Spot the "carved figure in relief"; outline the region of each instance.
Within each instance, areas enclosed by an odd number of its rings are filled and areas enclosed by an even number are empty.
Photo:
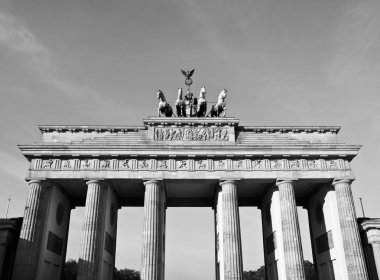
[[[145,169],[149,168],[149,164],[148,164],[147,160],[144,160],[140,162],[140,168]]]
[[[291,161],[290,164],[290,168],[299,168],[300,166],[299,161],[297,160],[293,160],[295,161]]]
[[[167,161],[165,160],[161,161],[159,163],[159,168],[164,169],[168,169]]]
[[[43,167],[43,169],[48,168],[52,168],[52,166],[54,161],[52,159],[48,159],[50,160],[43,161],[42,169]]]
[[[63,168],[72,168],[71,163],[69,160],[64,160],[62,164]]]
[[[87,168],[91,167],[92,163],[90,162],[92,161],[86,160],[83,162],[83,166],[85,166]]]
[[[217,168],[224,168],[225,164],[223,160],[219,160],[218,162],[217,160]]]
[[[239,169],[243,168],[243,161],[241,160],[237,160],[239,161],[235,162],[235,168]]]
[[[281,161],[279,160],[274,160],[272,163],[272,167],[277,169],[282,167]]]
[[[111,161],[109,160],[104,160],[106,161],[102,161],[101,168],[110,168],[110,165]]]
[[[199,99],[198,100],[197,117],[202,117],[206,116],[207,107],[207,103],[205,97],[206,99],[206,88],[203,86],[200,91]]]
[[[263,167],[263,161],[261,160],[255,160],[254,163],[254,168],[257,169],[262,169]]]
[[[202,161],[204,160],[197,160],[197,168],[200,169],[205,169],[206,168],[206,164]]]
[[[177,116],[180,117],[186,117],[185,103],[182,98],[182,88],[179,88],[178,90],[178,94],[177,99],[175,104],[176,108]]]
[[[224,117],[226,116],[226,112],[227,110],[225,100],[227,96],[227,90],[225,89],[223,89],[221,93],[219,95],[218,100],[216,104],[212,106],[210,113],[210,116],[213,117]]]
[[[337,169],[338,165],[337,167],[337,162],[334,160],[330,160],[329,163],[329,169]]]
[[[129,164],[130,160],[126,159],[127,160],[123,160],[121,163],[121,167],[127,168],[130,169],[131,168]]]
[[[308,162],[308,164],[309,168],[314,169],[318,168],[317,167],[317,165],[316,160],[312,160]]]
[[[173,115],[173,111],[171,106],[167,102],[163,92],[160,90],[158,90],[157,95],[159,101],[158,110],[158,114],[159,118],[161,116],[170,117]]]
[[[183,169],[187,168],[187,161],[185,160],[181,160],[179,163],[178,169]]]

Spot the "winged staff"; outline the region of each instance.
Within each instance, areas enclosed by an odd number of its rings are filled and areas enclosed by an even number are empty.
[[[177,99],[175,103],[177,116],[175,115],[173,110],[169,103],[166,100],[164,93],[160,90],[156,93],[159,100],[158,113],[158,117],[172,117],[173,115],[177,117],[225,117],[227,109],[226,106],[225,99],[227,96],[227,90],[223,89],[218,98],[218,102],[211,106],[211,110],[207,113],[206,88],[203,86],[200,91],[199,99],[193,97],[193,94],[190,90],[190,86],[193,82],[191,78],[195,71],[195,69],[187,71],[180,69],[185,78],[185,83],[188,87],[188,91],[183,98],[182,89],[183,88],[179,88],[178,91]]]

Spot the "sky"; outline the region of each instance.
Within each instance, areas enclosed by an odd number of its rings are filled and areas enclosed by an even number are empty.
[[[339,135],[341,142],[364,145],[359,154],[351,163],[357,179],[352,185],[357,212],[361,217],[359,197],[363,199],[365,214],[371,217],[380,217],[378,176],[380,152],[380,0],[251,0],[233,1],[199,0],[130,1],[122,0],[0,0],[0,168],[0,217],[5,215],[8,197],[12,199],[9,213],[10,217],[22,216],[28,190],[24,177],[27,169],[27,164],[16,144],[29,144],[40,140],[39,124],[91,124],[142,125],[142,118],[156,114],[157,105],[156,90],[161,89],[169,101],[175,102],[177,87],[185,87],[180,69],[195,69],[193,89],[196,96],[202,85],[207,87],[207,101],[214,102],[222,88],[228,89],[228,116],[239,117],[241,125],[340,125],[342,129]],[[167,215],[166,279],[209,279],[214,276],[213,233],[212,210],[207,208],[177,209],[168,208]],[[140,269],[143,208],[124,208],[119,211],[118,246],[116,256],[116,267]],[[256,269],[263,264],[260,212],[257,208],[240,208],[242,230],[244,270]],[[72,213],[67,258],[78,258],[83,208],[76,208]],[[299,208],[305,257],[311,261],[310,245],[306,222],[306,211]]]

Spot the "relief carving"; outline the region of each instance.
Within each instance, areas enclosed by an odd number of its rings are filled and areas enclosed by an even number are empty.
[[[154,135],[154,140],[163,141],[229,141],[229,134],[228,129],[218,128],[212,128],[207,127],[203,128],[155,128]]]
[[[182,160],[178,162],[177,163],[178,169],[186,169],[188,168],[187,161],[188,160]]]
[[[132,160],[126,159],[121,161],[120,162],[120,166],[119,164],[120,168],[122,168],[131,169],[130,162]]]
[[[169,168],[167,162],[167,160],[161,160],[163,161],[159,161],[158,164],[158,168],[163,169],[167,169]]]
[[[44,160],[42,164],[42,169],[46,169],[47,168],[51,169],[54,162],[52,159],[48,159],[50,160]]]
[[[88,160],[83,160],[81,163],[81,167],[86,168],[87,168],[87,169],[92,167],[92,161]]]
[[[328,168],[331,169],[338,169],[338,165],[336,160],[330,160],[328,164]]]
[[[254,160],[253,163],[253,168],[256,169],[264,169],[263,160]]]
[[[224,160],[219,160],[215,162],[215,165],[216,169],[224,169],[226,165]]]
[[[101,161],[101,163],[100,167],[103,169],[109,169],[110,167],[111,161],[109,160],[103,160],[105,161]]]
[[[282,161],[280,160],[276,160],[272,161],[272,167],[275,169],[280,169],[282,166]]]
[[[68,169],[73,168],[71,164],[71,161],[67,160],[63,160],[62,165],[63,168]]]
[[[234,168],[237,169],[242,169],[244,167],[244,163],[243,160],[237,160],[239,161],[235,161],[234,164]]]
[[[197,160],[196,163],[196,168],[199,169],[206,169],[206,163],[202,160]]]
[[[139,167],[142,169],[148,169],[149,167],[149,162],[147,160],[144,160],[140,161]]]
[[[308,165],[310,169],[317,169],[318,168],[317,161],[316,160],[312,160],[308,162]]]
[[[291,169],[296,168],[300,168],[300,162],[297,160],[294,160],[290,161],[290,167]]]

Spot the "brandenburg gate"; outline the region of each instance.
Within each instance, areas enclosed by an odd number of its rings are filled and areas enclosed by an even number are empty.
[[[165,268],[165,214],[167,207],[207,207],[215,213],[215,264],[217,280],[241,280],[243,273],[239,207],[252,206],[261,208],[265,265],[267,279],[305,279],[297,206],[302,206],[308,210],[311,244],[319,279],[369,279],[362,249],[351,190],[353,175],[349,162],[357,155],[360,146],[341,143],[337,137],[340,128],[323,126],[293,127],[240,126],[237,118],[223,116],[221,108],[214,117],[191,115],[177,117],[162,116],[145,118],[142,126],[40,126],[42,142],[18,146],[30,163],[26,179],[29,184],[29,193],[14,266],[13,279],[59,279],[65,260],[71,208],[85,206],[78,266],[78,279],[112,279],[117,241],[118,210],[122,207],[137,206],[144,207],[144,220],[141,276],[143,280],[163,280]]]

